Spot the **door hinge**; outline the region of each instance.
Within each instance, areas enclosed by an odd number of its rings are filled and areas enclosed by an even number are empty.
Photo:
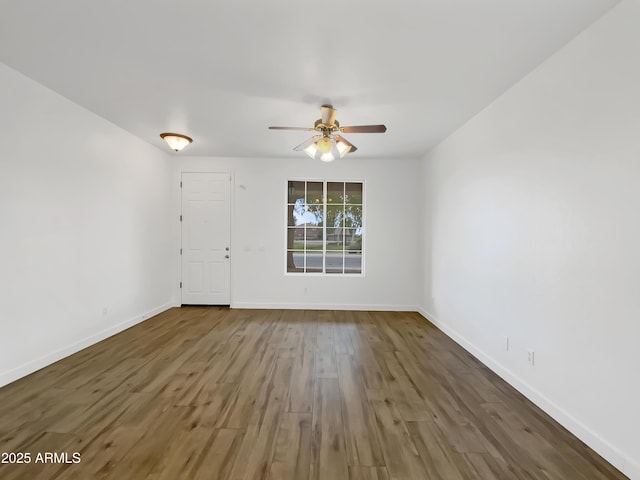
[[[180,220],[181,223],[183,220],[183,218],[181,214],[179,218]]]
[[[182,287],[182,283],[181,281],[179,286],[180,286],[181,289]]]
[[[183,182],[181,180],[180,182],[180,188],[184,187],[183,186]]]
[[[180,255],[182,255],[183,251],[181,247],[180,250]]]

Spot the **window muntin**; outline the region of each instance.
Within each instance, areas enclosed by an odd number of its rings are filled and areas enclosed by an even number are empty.
[[[288,184],[287,200],[287,229],[286,272],[291,273],[314,273],[358,275],[363,273],[363,197],[364,191],[363,182],[325,181],[312,181],[290,180]]]

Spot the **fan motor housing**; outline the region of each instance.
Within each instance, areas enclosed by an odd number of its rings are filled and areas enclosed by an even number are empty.
[[[339,121],[335,120],[333,125],[327,125],[322,122],[322,119],[319,119],[315,121],[314,125],[314,129],[316,130],[325,132],[326,131],[330,132],[339,130]]]

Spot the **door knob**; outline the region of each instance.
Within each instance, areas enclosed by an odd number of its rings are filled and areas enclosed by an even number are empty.
[[[229,251],[229,247],[226,247],[225,250],[228,251]]]
[[[230,258],[229,255],[225,255],[225,258],[228,259]]]

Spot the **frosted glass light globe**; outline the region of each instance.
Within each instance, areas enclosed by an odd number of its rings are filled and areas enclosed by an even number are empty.
[[[327,153],[331,151],[333,147],[333,143],[330,138],[327,137],[323,137],[322,139],[318,141],[316,145],[317,145],[318,150],[322,153]]]

